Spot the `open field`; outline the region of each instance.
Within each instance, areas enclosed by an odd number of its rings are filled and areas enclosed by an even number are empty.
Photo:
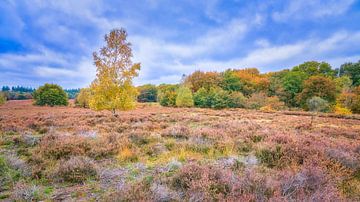
[[[114,201],[123,200],[178,201],[182,200],[203,201],[214,199],[234,201],[295,200],[315,201],[360,200],[360,120],[328,117],[315,117],[312,126],[310,116],[287,115],[282,113],[267,113],[242,109],[216,110],[193,108],[167,108],[154,104],[141,104],[133,111],[119,112],[117,117],[112,116],[110,112],[95,112],[88,109],[69,107],[39,107],[31,105],[31,101],[10,101],[0,107],[0,195],[3,200],[89,200]]]

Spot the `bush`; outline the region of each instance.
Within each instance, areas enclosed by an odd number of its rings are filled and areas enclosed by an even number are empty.
[[[312,76],[304,82],[304,87],[302,92],[298,95],[298,99],[302,107],[303,107],[308,110],[307,101],[313,97],[319,97],[323,99],[332,104],[335,103],[337,94],[335,82],[329,78],[321,76]]]
[[[94,161],[91,159],[87,157],[79,156],[75,156],[77,157],[72,157],[68,160],[61,160],[55,173],[55,174],[64,181],[69,182],[76,183],[80,183],[90,178],[93,178],[97,176],[97,167]]]
[[[159,86],[159,93],[158,98],[160,105],[165,106],[176,106],[176,101],[177,93],[176,93],[178,86],[176,85],[165,85],[165,84]]]
[[[277,96],[268,97],[265,93],[255,93],[251,95],[247,101],[246,106],[246,108],[253,109],[262,109],[267,111],[280,110],[285,109],[285,103],[281,101],[280,100]]]
[[[82,89],[81,89],[79,93],[76,97],[75,102],[76,105],[81,107],[88,108],[89,106],[89,102],[91,94],[91,92],[90,88],[84,88]]]
[[[200,88],[194,95],[194,102],[195,106],[199,107],[204,108],[208,107],[209,105],[207,102],[208,91],[204,88]]]
[[[229,93],[217,87],[218,88],[212,88],[208,91],[204,88],[199,89],[195,94],[194,97],[194,102],[196,106],[204,108],[209,108],[220,109],[225,108],[229,106]],[[232,104],[230,105],[236,105],[235,101],[237,101],[234,99]],[[235,95],[234,93],[234,97],[235,99]]]
[[[38,88],[34,93],[35,104],[38,105],[42,106],[46,105],[53,106],[68,105],[68,98],[66,93],[59,85],[53,84],[45,84],[45,85]]]
[[[253,93],[248,99],[246,104],[246,108],[253,109],[260,109],[262,107],[266,106],[266,102],[267,96],[265,93]]]
[[[246,97],[240,92],[231,92],[229,95],[228,103],[228,107],[233,108],[244,108],[246,104]]]
[[[0,93],[0,105],[2,105],[6,102],[6,98],[4,94],[2,93]]]
[[[347,108],[342,106],[338,103],[338,104],[335,105],[334,112],[336,114],[344,115],[348,115],[352,114],[351,110]]]
[[[177,90],[176,105],[176,106],[181,107],[190,107],[194,106],[194,102],[193,97],[191,90],[187,87],[186,86],[182,86]]]
[[[309,110],[311,111],[320,112],[328,112],[330,109],[329,103],[325,100],[319,97],[313,97],[307,101],[307,105]]]

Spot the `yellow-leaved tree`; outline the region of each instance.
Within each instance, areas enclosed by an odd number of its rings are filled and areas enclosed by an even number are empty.
[[[90,86],[92,94],[89,101],[89,108],[96,110],[110,110],[114,115],[117,110],[125,110],[134,109],[136,102],[136,98],[138,93],[136,88],[132,85],[132,79],[137,76],[140,69],[140,63],[132,63],[132,54],[131,45],[127,40],[127,33],[124,28],[112,30],[109,34],[105,35],[106,46],[102,47],[98,53],[94,52],[93,54],[94,62],[97,68],[97,76]]]

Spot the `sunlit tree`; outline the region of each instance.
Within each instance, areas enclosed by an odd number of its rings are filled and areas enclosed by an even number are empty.
[[[127,33],[124,28],[113,30],[108,34],[105,37],[106,46],[102,47],[99,52],[93,54],[94,62],[97,68],[97,76],[91,85],[92,96],[89,103],[90,109],[101,110],[110,110],[115,114],[116,110],[126,110],[134,108],[136,103],[137,91],[132,83],[132,79],[137,76],[140,69],[140,63],[133,63],[131,59],[133,55],[132,54],[131,45],[127,40]]]

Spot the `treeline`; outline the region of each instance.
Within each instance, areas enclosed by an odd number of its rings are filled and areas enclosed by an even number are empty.
[[[344,63],[339,69],[334,69],[326,62],[309,61],[286,70],[261,74],[257,68],[238,69],[229,69],[223,72],[210,72],[196,71],[190,75],[186,76],[181,83],[176,85],[164,84],[158,86],[150,85],[146,85],[138,87],[140,93],[138,97],[139,102],[149,102],[158,101],[162,106],[181,107],[189,107],[194,106],[198,107],[219,109],[224,108],[244,108],[268,110],[279,110],[288,108],[327,112],[333,112],[343,114],[356,113],[360,113],[360,61],[356,63]]]
[[[6,98],[6,100],[20,100],[33,99],[34,95],[34,93],[36,89],[31,87],[17,86],[11,86],[13,87],[7,86],[2,86],[1,91],[1,96]],[[79,93],[80,89],[79,88],[77,89],[65,89],[64,91],[66,92],[69,99],[74,99],[77,95]]]

